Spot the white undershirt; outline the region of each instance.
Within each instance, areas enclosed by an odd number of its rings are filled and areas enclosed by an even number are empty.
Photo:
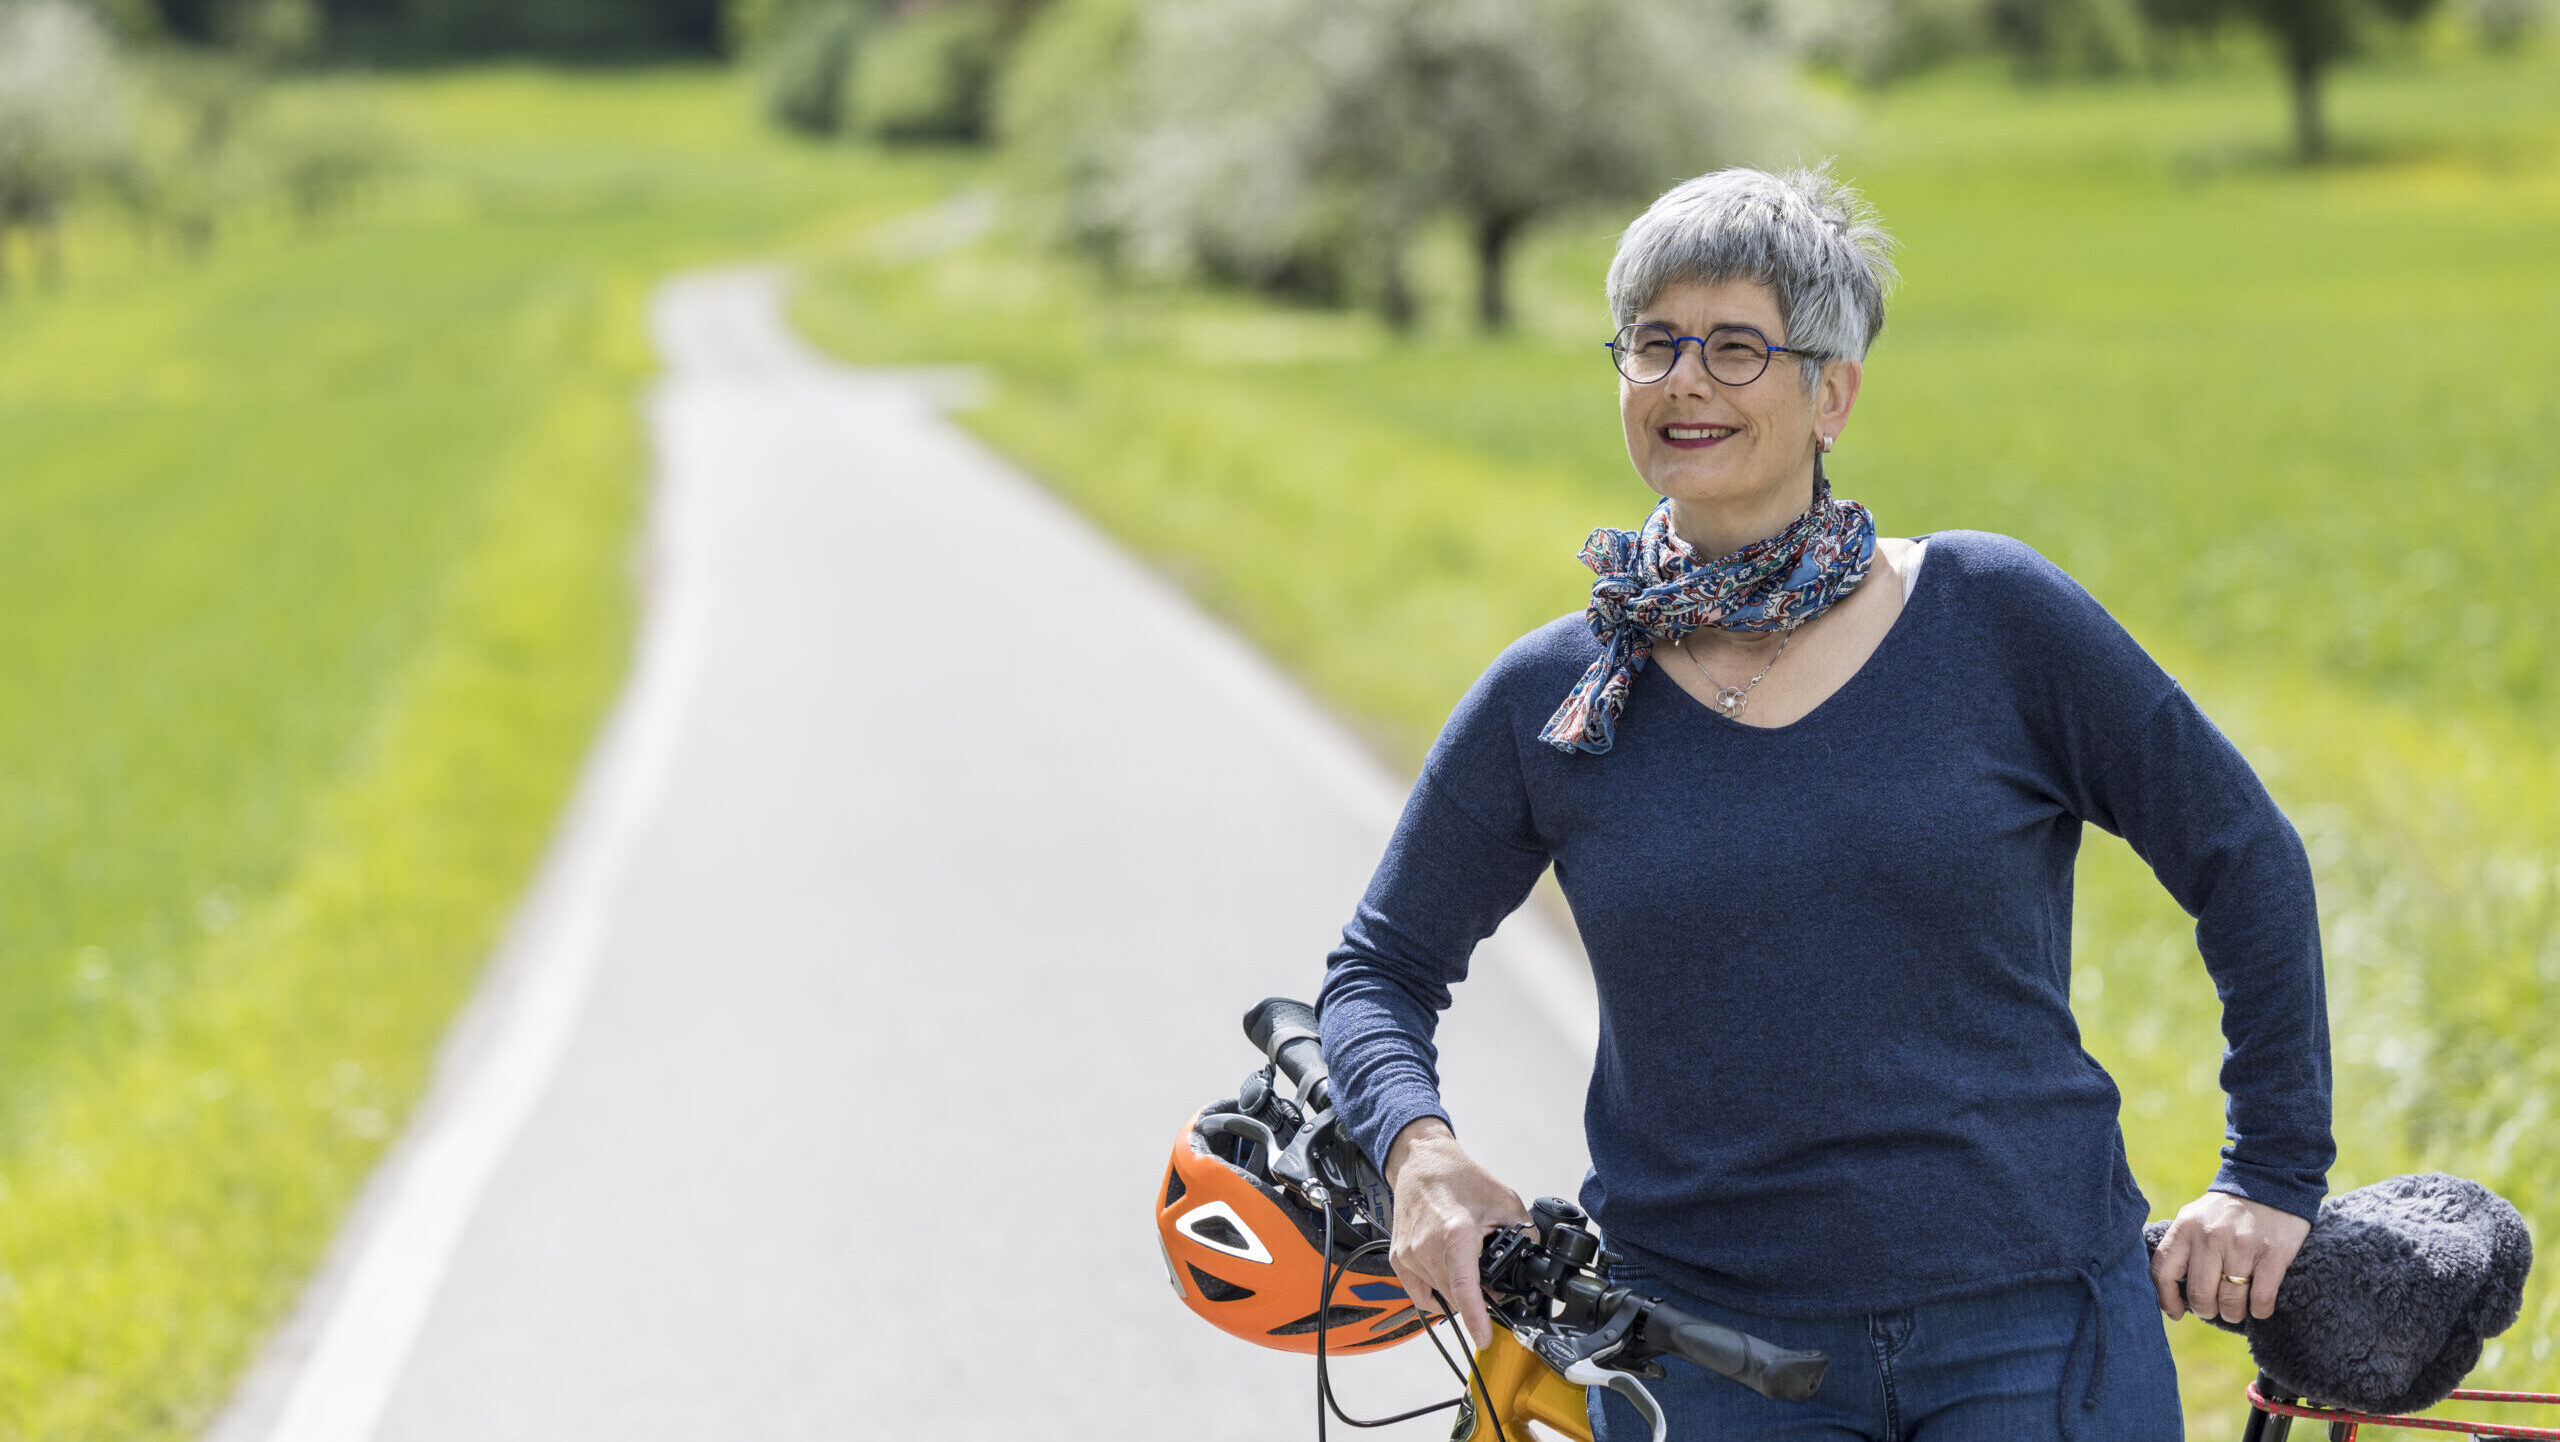
[[[1925,538],[1913,543],[1902,564],[1902,572],[1906,604],[1913,594],[1923,561],[1927,542]]]

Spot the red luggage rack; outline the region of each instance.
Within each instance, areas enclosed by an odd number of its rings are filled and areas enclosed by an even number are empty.
[[[2292,1420],[2297,1418],[2326,1424],[2326,1442],[2354,1442],[2362,1429],[2404,1429],[2454,1433],[2477,1439],[2504,1438],[2544,1439],[2560,1442],[2560,1427],[2467,1421],[2454,1418],[2428,1418],[2375,1415],[2309,1405],[2295,1400],[2284,1400],[2263,1377],[2250,1385],[2247,1395],[2252,1409],[2242,1442],[2289,1442]],[[2560,1394],[2479,1390],[2455,1390],[2447,1401],[2560,1405]]]

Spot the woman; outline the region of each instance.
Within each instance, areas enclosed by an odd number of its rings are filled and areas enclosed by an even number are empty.
[[[1637,472],[1662,499],[1641,532],[1595,531],[1583,559],[1598,575],[1589,610],[1525,635],[1498,658],[1448,720],[1324,982],[1321,1022],[1341,1112],[1396,1192],[1396,1271],[1416,1296],[1442,1295],[1481,1345],[1490,1335],[1474,1268],[1482,1236],[1525,1215],[1517,1194],[1468,1158],[1438,1100],[1430,1036],[1472,952],[1552,864],[1589,950],[1601,1003],[1601,1039],[1585,1111],[1592,1166],[1581,1197],[1642,1284],[1705,1316],[1833,1359],[1812,1403],[1775,1403],[1681,1363],[1656,1388],[1678,1437],[1982,1441],[2073,1436],[2142,1442],[2182,1432],[2161,1314],[2264,1315],[2325,1191],[2330,1145],[2326,1014],[2311,875],[2300,840],[2237,752],[2087,592],[2020,542],[1973,531],[1880,541],[1864,508],[1831,495],[1821,461],[1850,420],[1890,279],[1887,238],[1856,194],[1821,170],[1780,176],[1736,168],[1675,187],[1626,231],[1608,278],[1626,443]],[[2148,1209],[2125,1164],[2114,1086],[2082,1048],[2068,1005],[2073,866],[2084,822],[2124,835],[2189,912],[2224,1009],[2228,1140],[2219,1174],[2147,1265],[2139,1234]],[[1635,1427],[1615,1402],[1593,1419],[1603,1438]]]

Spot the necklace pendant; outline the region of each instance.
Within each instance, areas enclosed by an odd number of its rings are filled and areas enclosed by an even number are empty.
[[[1720,688],[1717,704],[1725,715],[1730,717],[1738,716],[1747,702],[1747,693],[1744,689],[1725,686]]]

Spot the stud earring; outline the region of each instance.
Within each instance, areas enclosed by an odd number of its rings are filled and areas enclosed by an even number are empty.
[[[1833,450],[1835,438],[1828,435],[1818,435],[1817,438],[1820,451],[1827,454]]]

